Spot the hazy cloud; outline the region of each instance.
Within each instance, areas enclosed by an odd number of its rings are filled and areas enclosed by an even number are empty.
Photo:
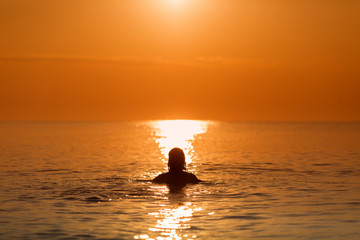
[[[277,61],[268,61],[260,59],[248,59],[237,57],[199,57],[183,59],[168,59],[160,57],[138,57],[132,56],[110,57],[77,56],[53,55],[29,55],[25,56],[0,56],[0,62],[70,62],[75,62],[113,64],[118,64],[134,66],[155,66],[159,65],[205,67],[223,67],[256,65],[263,66],[268,66],[283,65],[285,62]]]

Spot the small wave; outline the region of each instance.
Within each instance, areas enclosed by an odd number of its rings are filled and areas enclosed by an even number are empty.
[[[11,212],[16,210],[4,209],[0,209],[0,212]]]
[[[68,234],[61,232],[54,231],[52,232],[39,232],[35,234],[38,236],[38,237],[52,239],[58,237],[66,236]]]
[[[287,234],[282,235],[276,234],[271,234],[267,235],[260,235],[254,236],[254,238],[265,239],[274,239],[283,238],[287,238],[290,236]]]
[[[75,240],[76,239],[81,238],[79,239],[88,238],[94,238],[94,236],[93,235],[85,234],[77,234],[79,235],[74,235]]]
[[[130,179],[119,177],[112,177],[110,178],[98,178],[92,179],[99,182],[116,182],[127,181]]]
[[[23,194],[19,196],[18,199],[21,200],[32,200],[36,198],[34,196],[26,195]]]
[[[72,201],[76,200],[80,200],[78,198],[74,197],[67,197],[62,199]]]
[[[285,217],[308,217],[312,215],[308,214],[299,214],[292,213],[288,214],[283,214],[280,216]]]
[[[36,172],[54,172],[65,171],[69,171],[69,169],[63,169],[59,168],[61,169],[42,169],[34,171]]]
[[[225,196],[228,198],[245,198],[246,197],[245,193],[236,193],[234,194],[229,194]]]
[[[315,163],[311,165],[316,166],[330,166],[335,164],[327,163]]]
[[[203,228],[196,226],[190,226],[190,229],[193,230],[205,230]]]
[[[118,211],[113,212],[113,214],[128,214],[124,211],[122,211],[118,210]]]
[[[225,219],[239,219],[254,220],[259,220],[270,219],[267,217],[265,217],[253,215],[232,215],[230,216],[226,216],[222,218]]]
[[[357,223],[360,221],[356,220],[342,220],[342,222],[349,223]]]
[[[255,167],[240,167],[238,168],[242,170],[246,170],[263,171],[275,171],[280,172],[278,171],[290,172],[294,172],[295,170],[288,168],[271,168]]]
[[[129,181],[143,183],[152,183],[152,180],[148,180],[144,179],[146,180],[142,179],[129,179]]]
[[[349,174],[354,173],[354,170],[344,170],[337,172],[342,175],[343,174]]]
[[[249,194],[249,196],[272,196],[272,194],[266,193],[251,193],[253,194]]]
[[[95,196],[93,197],[89,197],[85,199],[84,200],[84,201],[89,202],[105,202],[105,200],[99,197]]]
[[[305,203],[300,205],[304,206],[332,206],[341,205],[341,203]]]
[[[258,222],[250,222],[252,223],[243,224],[238,226],[238,229],[242,230],[246,230],[253,229],[253,227],[259,224]]]
[[[314,193],[321,192],[321,190],[312,188],[296,188],[298,189],[293,189],[297,191],[308,192],[313,192]]]

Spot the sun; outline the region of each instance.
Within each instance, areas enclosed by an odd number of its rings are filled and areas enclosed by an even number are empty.
[[[165,0],[166,5],[167,5],[172,8],[177,9],[184,5],[185,5],[187,0]]]

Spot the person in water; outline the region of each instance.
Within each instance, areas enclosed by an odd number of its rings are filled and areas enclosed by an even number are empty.
[[[186,163],[185,160],[185,155],[182,149],[178,148],[174,148],[170,150],[169,155],[169,159],[168,164],[169,170],[167,173],[163,173],[153,179],[153,183],[163,184],[167,184],[171,187],[185,187],[187,183],[188,184],[195,184],[200,182],[200,180],[193,174],[185,171],[184,172]]]

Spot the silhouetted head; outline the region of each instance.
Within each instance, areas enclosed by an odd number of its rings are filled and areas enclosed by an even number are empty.
[[[170,150],[169,155],[168,168],[169,166],[170,171],[181,171],[185,169],[185,163],[186,165],[185,159],[185,155],[182,149],[178,148],[174,148]]]

